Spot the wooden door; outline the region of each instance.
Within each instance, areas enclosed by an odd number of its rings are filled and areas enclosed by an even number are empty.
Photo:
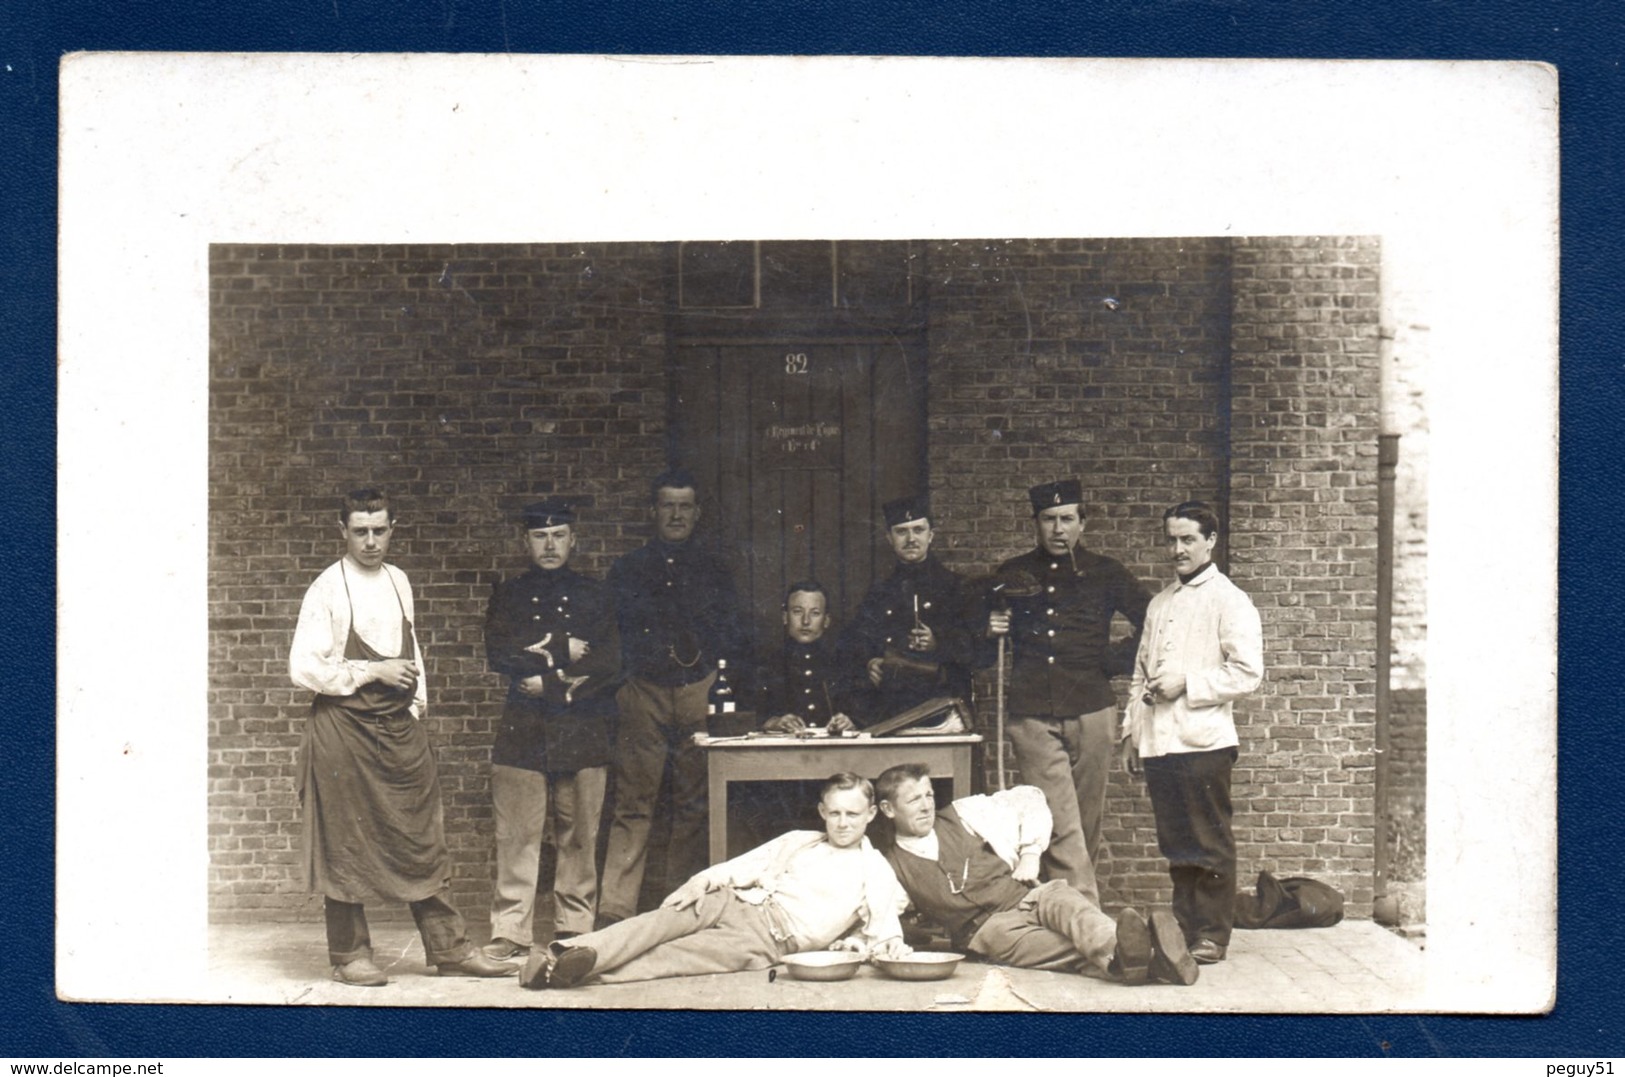
[[[674,348],[672,416],[676,457],[698,475],[711,540],[738,554],[738,581],[751,614],[759,650],[771,650],[782,636],[780,615],[785,586],[811,576],[825,584],[836,630],[856,608],[875,573],[889,564],[890,552],[881,545],[882,503],[922,489],[925,481],[925,348],[921,336],[880,338],[679,341]]]

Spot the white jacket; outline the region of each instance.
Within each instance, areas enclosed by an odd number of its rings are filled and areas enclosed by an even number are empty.
[[[1141,758],[1238,746],[1231,703],[1255,690],[1263,677],[1262,634],[1260,617],[1250,598],[1211,563],[1187,584],[1176,581],[1150,600],[1120,735],[1132,738]],[[1162,673],[1183,674],[1187,690],[1176,700],[1148,705],[1143,701],[1148,681]]]

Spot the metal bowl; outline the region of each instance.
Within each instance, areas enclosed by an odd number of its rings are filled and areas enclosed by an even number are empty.
[[[825,950],[801,952],[785,955],[783,959],[792,978],[809,981],[838,981],[850,979],[855,975],[863,959],[858,953]]]
[[[895,979],[917,981],[944,980],[953,976],[959,964],[964,958],[964,954],[922,951],[913,953],[898,959],[873,958],[873,962],[882,972]]]

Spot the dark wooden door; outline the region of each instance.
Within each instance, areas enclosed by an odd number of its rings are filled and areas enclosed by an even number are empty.
[[[739,556],[738,580],[752,614],[759,648],[775,647],[782,633],[780,613],[784,589],[791,581],[813,576],[825,584],[836,629],[859,603],[876,571],[889,563],[890,553],[881,543],[881,504],[922,488],[925,480],[925,351],[922,337],[892,337],[882,339],[685,340],[674,346],[672,425],[677,455],[703,482],[702,503],[712,539]]]

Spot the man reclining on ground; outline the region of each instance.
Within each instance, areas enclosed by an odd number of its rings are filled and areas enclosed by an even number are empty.
[[[787,953],[835,948],[892,957],[907,953],[897,915],[907,900],[886,862],[864,835],[877,810],[871,781],[846,772],[830,777],[821,790],[819,812],[825,823],[825,831],[792,831],[743,855],[701,871],[664,900],[660,908],[533,952],[520,977],[521,986],[529,989],[572,987],[589,980],[608,983],[762,969],[778,964]]]
[[[993,795],[962,798],[938,813],[927,767],[907,763],[885,770],[874,783],[880,810],[894,825],[897,841],[884,853],[915,908],[929,921],[948,933],[954,946],[993,962],[1023,968],[1061,970],[1091,966],[1126,984],[1140,984],[1151,978],[1187,985],[1194,983],[1198,972],[1170,910],[1154,910],[1149,921],[1135,909],[1124,909],[1113,922],[1091,899],[1060,879],[1037,884],[1039,861],[1052,829],[1052,817],[1041,790],[1026,785]]]

